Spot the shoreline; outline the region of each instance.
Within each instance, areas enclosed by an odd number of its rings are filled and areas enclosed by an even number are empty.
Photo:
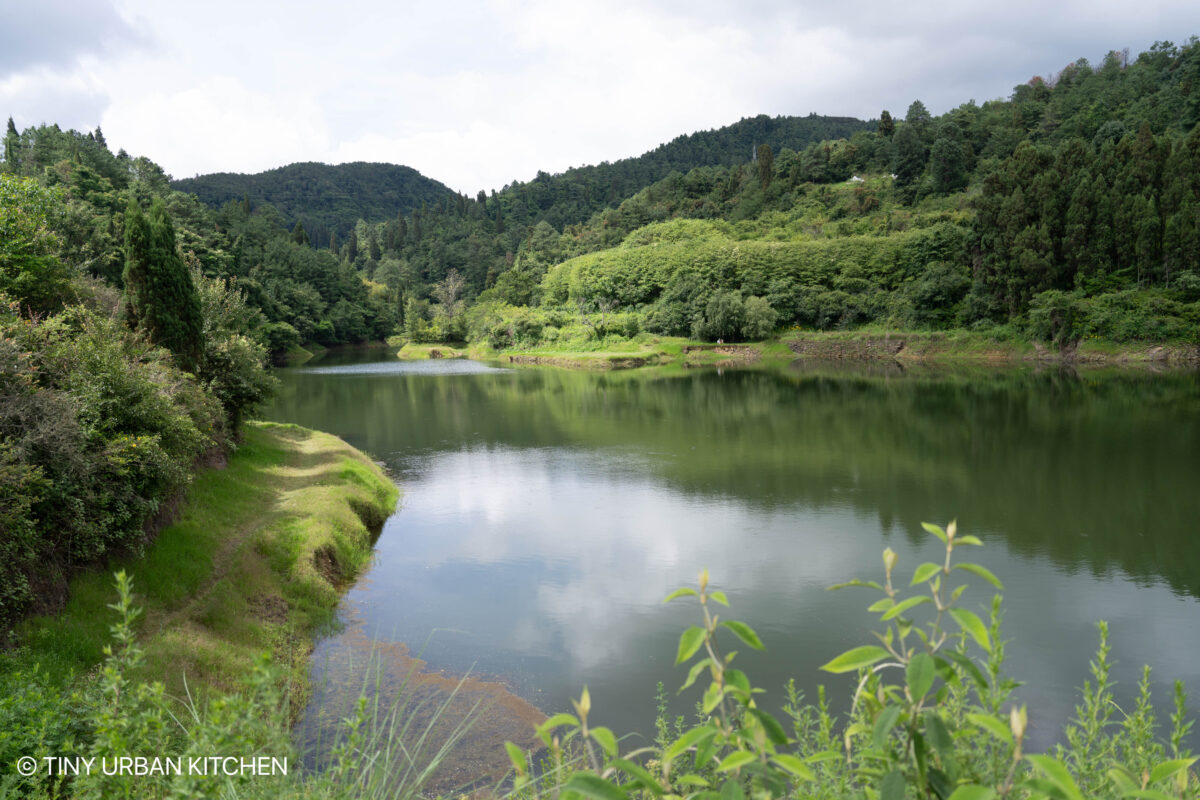
[[[318,634],[331,624],[343,591],[370,559],[374,540],[399,498],[399,490],[367,456],[335,436],[293,425],[248,422],[243,442],[225,464],[202,469],[194,475],[173,524],[166,526],[140,556],[120,558],[74,577],[66,605],[54,616],[35,616],[22,621],[15,630],[21,651],[17,664],[37,665],[65,689],[94,672],[103,659],[114,614],[106,608],[115,596],[112,573],[123,568],[133,579],[134,602],[144,611],[135,631],[147,658],[137,678],[164,683],[169,693],[227,694],[242,691],[258,657],[266,651],[283,671],[284,688],[294,714],[307,696],[307,660]]]
[[[1169,342],[1120,343],[1103,340],[1085,340],[1065,349],[1028,340],[996,339],[988,335],[966,331],[928,332],[859,331],[789,332],[777,338],[756,342],[712,344],[665,336],[611,344],[612,350],[578,351],[537,348],[495,351],[485,347],[470,347],[468,357],[516,366],[542,366],[587,370],[623,370],[674,365],[693,367],[781,366],[798,362],[844,361],[907,364],[1011,367],[1024,366],[1058,366],[1082,368],[1183,369],[1200,367],[1200,344]],[[423,358],[422,353],[414,352],[402,358]]]

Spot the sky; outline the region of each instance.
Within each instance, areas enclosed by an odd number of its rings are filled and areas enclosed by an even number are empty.
[[[819,114],[875,118],[883,108],[899,117],[918,98],[936,115],[965,102],[1007,97],[1017,83],[1054,73],[1081,56],[1097,64],[1109,50],[1128,48],[1135,55],[1161,39],[1181,44],[1200,32],[1200,3],[1190,0],[945,2],[874,0],[840,3],[803,0],[422,0],[342,0],[335,2],[256,0],[0,0],[0,117],[12,116],[19,129],[44,122],[88,131],[100,124],[111,148],[149,157],[177,179],[217,171],[256,172],[298,161],[402,163],[469,195],[575,166],[639,155],[681,134],[724,126],[747,116]]]

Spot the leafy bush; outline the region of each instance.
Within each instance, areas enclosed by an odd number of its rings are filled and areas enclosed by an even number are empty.
[[[720,619],[716,607],[729,605],[724,592],[711,588],[707,571],[700,574],[699,587],[678,589],[665,599],[695,598],[703,621],[681,633],[675,664],[691,664],[681,692],[707,678],[695,726],[674,728],[661,719],[655,744],[625,752],[612,730],[588,723],[593,702],[585,687],[573,713],[554,714],[537,729],[547,752],[537,770],[532,756],[509,742],[517,797],[582,797],[618,800],[633,797],[757,798],[762,797],[862,798],[889,800],[916,797],[961,800],[1007,797],[1081,800],[1085,797],[1197,798],[1200,792],[1190,768],[1198,761],[1181,744],[1192,723],[1185,719],[1186,697],[1178,685],[1170,735],[1167,741],[1155,740],[1156,724],[1145,679],[1137,706],[1116,720],[1107,663],[1107,628],[1101,623],[1101,646],[1075,720],[1066,728],[1066,743],[1049,754],[1025,753],[1028,711],[1009,702],[1017,683],[1003,675],[1004,641],[1000,635],[1001,599],[996,595],[988,622],[958,603],[966,586],[953,580],[967,572],[1002,589],[1001,582],[982,565],[954,561],[956,550],[982,544],[977,537],[959,534],[953,522],[946,529],[926,524],[925,529],[945,543],[944,561],[919,564],[907,584],[897,582],[898,556],[889,548],[884,551],[884,581],[853,581],[832,588],[866,587],[882,595],[869,609],[883,623],[876,642],[849,649],[822,666],[825,671],[858,675],[848,720],[841,726],[831,716],[823,695],[817,705],[805,705],[791,685],[785,710],[791,729],[758,705],[749,675],[733,666],[723,640],[760,650],[765,646],[755,631],[740,621]]]
[[[63,582],[66,570],[99,559],[116,549],[139,546],[144,536],[144,525],[170,495],[186,482],[191,465],[205,450],[224,440],[225,422],[219,404],[194,378],[178,370],[165,350],[151,347],[117,320],[76,307],[47,319],[24,319],[11,312],[0,316],[0,519],[6,523],[0,541],[0,587],[0,624],[7,624],[31,606],[40,591]]]

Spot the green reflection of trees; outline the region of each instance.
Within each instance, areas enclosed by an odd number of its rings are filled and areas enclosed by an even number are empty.
[[[883,527],[911,534],[922,520],[958,516],[974,530],[1002,534],[1015,551],[1104,572],[1119,568],[1141,579],[1164,578],[1176,589],[1200,597],[1200,574],[1190,567],[1199,512],[1200,378],[1196,374],[1081,376],[1068,372],[893,373],[876,369],[870,372],[723,370],[610,373],[598,374],[544,370],[453,376],[288,375],[272,415],[336,432],[381,458],[475,447],[599,448],[611,455],[630,455],[630,469],[643,470],[681,492],[727,496],[766,508],[842,506],[877,515]]]

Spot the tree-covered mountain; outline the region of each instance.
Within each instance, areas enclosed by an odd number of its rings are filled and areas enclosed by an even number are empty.
[[[344,240],[358,219],[378,221],[442,202],[456,196],[449,188],[409,167],[391,164],[358,162],[335,165],[307,162],[297,163],[255,174],[219,173],[172,181],[173,189],[194,194],[209,207],[218,208],[228,202],[248,200],[253,208],[268,202],[279,211],[289,228],[300,222],[313,246],[324,248],[329,245],[331,234]]]
[[[847,137],[874,125],[854,118],[813,116],[802,117],[752,117],[718,129],[682,135],[642,155],[594,165],[572,168],[554,176],[540,171],[533,180],[506,185],[499,193],[505,197],[509,217],[520,224],[534,224],[543,220],[554,227],[584,222],[595,212],[613,205],[674,171],[685,172],[700,166],[730,165],[753,158],[755,148],[766,142],[777,151],[783,148],[798,149],[817,141]],[[172,181],[173,189],[193,193],[214,209],[230,201],[248,200],[255,207],[266,202],[276,207],[289,227],[301,222],[313,247],[327,248],[331,233],[343,243],[358,220],[375,223],[418,210],[464,208],[469,199],[405,166],[358,162],[338,165],[299,163],[253,175],[219,173]],[[486,196],[482,191],[474,200],[481,203]]]
[[[602,335],[580,310],[620,309],[622,336],[642,332],[753,339],[774,324],[842,328],[871,323],[913,328],[968,327],[1072,343],[1085,336],[1128,341],[1194,340],[1200,331],[1200,44],[1194,37],[1181,48],[1164,41],[1133,59],[1112,51],[1095,66],[1080,58],[1056,75],[1019,84],[1008,99],[964,104],[936,117],[915,100],[901,119],[884,111],[875,129],[794,149],[756,148],[756,161],[677,171],[581,224],[519,223],[523,209],[510,189],[486,200],[486,208],[451,209],[381,226],[406,232],[389,238],[376,276],[410,298],[426,296],[453,269],[466,278],[469,292],[482,292],[467,336],[502,346],[534,344],[545,329],[561,344],[575,335],[580,346]],[[432,325],[404,320],[411,336],[456,335],[435,303],[412,307]],[[679,218],[705,220],[705,225],[663,225]]]

